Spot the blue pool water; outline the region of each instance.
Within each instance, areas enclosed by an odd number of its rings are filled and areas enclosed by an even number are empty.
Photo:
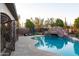
[[[54,53],[58,54],[56,55],[69,56],[78,56],[79,54],[79,42],[72,41],[71,39],[64,37],[60,37],[52,35],[53,36],[49,35],[47,36],[37,37],[33,38],[38,41],[35,45],[37,48],[43,50],[48,51]]]

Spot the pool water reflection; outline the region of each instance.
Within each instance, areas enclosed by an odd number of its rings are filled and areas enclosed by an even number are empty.
[[[79,42],[72,41],[71,39],[64,37],[60,37],[52,35],[53,36],[49,35],[47,36],[37,37],[33,38],[39,41],[34,45],[37,47],[37,48],[43,50],[55,53],[58,55],[69,56],[78,56],[79,54]]]

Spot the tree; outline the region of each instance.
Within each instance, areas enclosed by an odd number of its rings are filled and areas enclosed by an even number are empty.
[[[76,18],[74,22],[74,26],[75,28],[79,28],[79,17],[77,18]]]
[[[50,23],[51,27],[55,26],[54,18],[50,18],[49,22],[50,20]]]
[[[44,23],[45,27],[49,28],[48,27],[49,23],[49,20],[45,20],[45,25]]]
[[[34,28],[34,23],[33,25],[32,21],[29,20],[31,19],[27,19],[25,25],[25,27],[30,29],[31,33]]]
[[[36,17],[34,21],[35,28],[37,31],[41,31],[39,30],[43,27],[43,23],[44,19],[41,19]]]
[[[67,24],[66,19],[65,17],[64,28],[64,29],[68,29],[69,27]]]
[[[54,27],[55,25],[54,18],[47,18],[49,19],[45,20],[45,27],[49,28],[50,27]]]
[[[64,24],[62,20],[58,18],[56,21],[55,25],[57,26],[64,27]]]

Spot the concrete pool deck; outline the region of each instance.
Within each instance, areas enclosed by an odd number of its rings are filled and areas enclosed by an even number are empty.
[[[32,39],[31,38],[35,36],[42,36],[40,35],[35,35],[33,36],[20,36],[18,41],[16,42],[15,47],[15,51],[11,53],[11,56],[56,56],[56,54],[54,53],[49,52],[41,50],[38,49],[34,46],[37,41]]]
[[[70,37],[72,36],[68,37],[74,41],[78,41],[79,43],[79,39],[75,37]]]

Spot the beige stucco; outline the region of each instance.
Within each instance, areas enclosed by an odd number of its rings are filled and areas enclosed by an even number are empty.
[[[13,17],[8,9],[5,4],[1,3],[0,4],[0,12],[6,13],[11,19],[11,20],[15,20],[14,17]]]

